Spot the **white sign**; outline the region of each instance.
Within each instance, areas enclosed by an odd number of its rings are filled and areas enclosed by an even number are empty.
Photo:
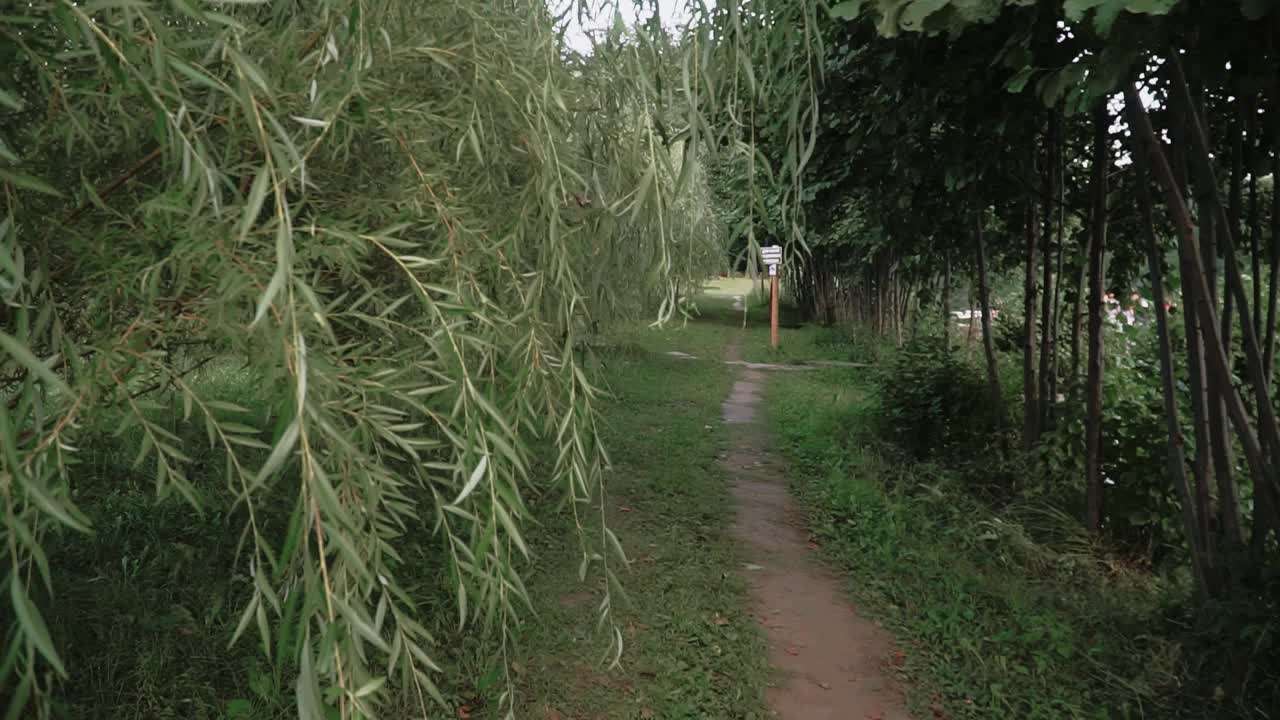
[[[773,245],[760,248],[761,255],[764,262],[768,267],[770,276],[775,276],[777,273],[777,268],[781,261],[783,248],[777,245]]]

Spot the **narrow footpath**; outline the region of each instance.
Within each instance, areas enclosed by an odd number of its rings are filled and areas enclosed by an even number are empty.
[[[777,673],[765,696],[775,716],[784,720],[910,720],[903,697],[886,667],[895,653],[891,636],[874,622],[858,615],[847,600],[840,581],[815,558],[803,518],[787,488],[785,462],[771,450],[771,439],[762,417],[762,398],[768,370],[743,364],[722,407],[722,420],[730,426],[730,443],[720,460],[731,482],[736,515],[733,531],[745,562],[742,568],[752,592],[754,614],[763,627],[768,644],[769,663]],[[725,361],[741,363],[739,336],[725,348]]]

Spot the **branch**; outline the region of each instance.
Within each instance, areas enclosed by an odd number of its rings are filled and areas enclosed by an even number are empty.
[[[100,200],[106,198],[162,156],[162,148],[156,148],[143,158],[124,174],[100,189],[96,189],[95,193]],[[93,207],[93,202],[86,202],[69,215],[60,225],[66,226],[72,223]]]

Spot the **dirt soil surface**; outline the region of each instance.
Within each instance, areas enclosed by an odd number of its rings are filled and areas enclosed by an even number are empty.
[[[899,656],[890,635],[875,622],[858,615],[845,596],[841,581],[817,560],[803,517],[787,489],[785,463],[770,450],[771,438],[761,416],[767,371],[745,366],[722,405],[722,420],[730,426],[730,444],[720,461],[731,479],[736,511],[734,532],[745,562],[742,570],[752,589],[756,618],[764,627],[769,647],[769,661],[778,674],[765,696],[775,716],[784,720],[910,720],[902,693],[894,682],[891,666]],[[726,350],[726,361],[740,361],[737,339]]]

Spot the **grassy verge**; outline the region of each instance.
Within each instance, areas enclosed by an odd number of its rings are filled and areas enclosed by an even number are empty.
[[[571,524],[563,517],[548,522],[536,542],[539,558],[527,582],[538,613],[522,631],[517,660],[517,695],[522,717],[550,720],[609,718],[764,718],[762,695],[766,671],[763,642],[745,607],[745,588],[735,572],[737,562],[728,526],[732,519],[725,479],[716,461],[724,436],[718,408],[732,381],[731,369],[717,362],[726,341],[737,329],[726,298],[701,300],[703,316],[685,326],[678,322],[663,330],[640,328],[613,336],[599,353],[605,380],[614,396],[603,407],[604,432],[613,463],[605,515],[630,557],[631,567],[619,574],[628,600],[617,603],[615,614],[626,644],[619,669],[602,665],[608,634],[597,627],[600,584],[578,582],[580,554]],[[698,361],[669,356],[668,350],[697,355]]]
[[[1058,719],[1065,718],[1162,717],[1159,691],[1177,678],[1177,648],[1146,631],[1158,623],[1158,595],[1138,578],[1103,567],[1087,547],[1073,546],[1070,538],[1056,548],[1031,539],[1016,518],[996,516],[965,494],[953,472],[937,466],[907,462],[877,442],[871,427],[878,409],[870,371],[835,369],[777,375],[770,384],[771,420],[791,461],[793,476],[828,560],[851,575],[851,590],[862,607],[892,626],[906,650],[904,670],[912,680],[909,700],[917,717]],[[1053,525],[1056,519],[1041,516],[1037,523]],[[803,342],[805,331],[793,335],[791,342]]]

